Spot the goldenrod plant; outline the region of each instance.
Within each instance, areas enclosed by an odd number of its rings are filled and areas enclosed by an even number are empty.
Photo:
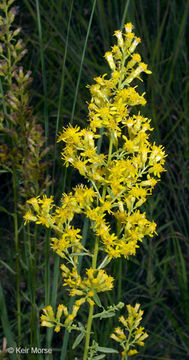
[[[141,40],[133,34],[133,24],[129,23],[124,26],[124,31],[115,31],[114,35],[118,43],[112,47],[111,51],[105,53],[105,57],[111,70],[110,78],[105,74],[94,79],[95,83],[89,87],[91,95],[91,100],[88,106],[89,110],[89,122],[86,128],[69,126],[63,129],[59,135],[58,142],[63,142],[62,158],[66,166],[71,166],[78,170],[84,181],[67,194],[63,194],[59,207],[54,203],[53,196],[47,197],[46,195],[34,197],[27,201],[29,208],[24,217],[26,223],[31,221],[44,226],[52,230],[51,247],[62,259],[61,269],[63,280],[63,286],[68,290],[71,297],[76,297],[71,313],[65,304],[59,304],[56,313],[50,304],[44,308],[41,317],[41,326],[54,327],[55,332],[59,332],[61,328],[65,329],[69,332],[74,331],[79,332],[73,345],[73,350],[84,340],[83,360],[92,359],[102,359],[109,353],[119,354],[116,349],[103,347],[103,343],[99,344],[95,340],[91,341],[93,320],[98,317],[102,319],[113,315],[125,305],[121,303],[105,309],[102,303],[100,294],[112,290],[114,286],[114,279],[105,268],[112,261],[116,258],[124,257],[126,261],[135,254],[145,236],[154,236],[156,229],[156,222],[148,220],[145,213],[140,210],[155,186],[164,170],[165,154],[163,147],[150,142],[149,134],[153,130],[150,125],[150,119],[143,117],[138,107],[146,104],[145,93],[139,94],[137,90],[137,79],[141,80],[142,71],[148,74],[152,73],[135,50]],[[121,354],[121,359],[127,359],[138,352],[138,347],[144,345],[144,340],[148,336],[143,327],[139,327],[143,313],[138,303],[134,307],[127,305],[128,317],[121,316],[120,321],[126,330],[118,327],[110,335],[112,339],[119,343],[122,349]],[[86,247],[82,243],[81,230],[79,226],[75,227],[75,219],[87,217],[90,221],[91,227]],[[88,316],[87,325],[78,320],[80,307],[88,303]],[[97,149],[97,140],[103,136],[103,152],[99,153]],[[78,260],[80,256],[84,257],[82,272],[78,272]]]

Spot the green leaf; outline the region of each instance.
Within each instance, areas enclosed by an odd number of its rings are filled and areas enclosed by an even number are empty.
[[[102,307],[102,305],[99,297],[95,291],[94,297],[93,297],[96,304],[100,307]]]
[[[0,264],[1,264],[6,268],[14,275],[17,273],[7,264],[2,260],[0,260]]]
[[[72,347],[73,350],[78,346],[83,339],[85,335],[84,331],[83,333],[80,333],[75,340]]]
[[[110,312],[102,314],[101,314],[100,318],[107,318],[115,316],[115,312]]]
[[[5,207],[1,206],[0,207],[0,212],[4,212],[9,215],[12,216],[14,216],[14,214],[8,211]]]
[[[73,253],[69,255],[71,256],[69,257],[78,256],[92,256],[90,254],[86,253]]]
[[[92,359],[95,360],[99,360],[105,358],[106,355],[103,354],[101,355],[96,356]]]
[[[98,269],[102,269],[107,266],[110,261],[111,261],[109,257],[107,255],[103,260],[99,267],[98,268]]]
[[[10,172],[7,170],[0,170],[0,174]],[[1,76],[1,72],[0,74]]]
[[[111,311],[113,312],[103,312],[95,314],[93,317],[94,318],[100,317],[100,319],[105,318],[107,318],[115,316],[115,312]]]
[[[7,311],[7,307],[1,284],[0,285],[0,317],[4,334],[7,340],[7,344],[9,348],[10,347],[15,348],[16,346],[13,335],[11,325],[10,327]],[[9,354],[10,360],[16,360],[16,356],[13,352],[13,354]]]
[[[114,349],[110,348],[102,347],[98,346],[97,351],[107,353],[118,353],[118,351]]]

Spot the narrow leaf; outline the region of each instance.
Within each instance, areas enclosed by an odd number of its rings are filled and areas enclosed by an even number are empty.
[[[85,335],[84,331],[83,333],[80,333],[75,340],[72,347],[73,350],[78,346],[83,339]]]
[[[102,347],[98,346],[97,351],[107,353],[118,353],[118,351],[112,348],[110,348]]]
[[[95,291],[94,298],[94,300],[96,304],[100,307],[102,307],[102,305],[99,297]]]

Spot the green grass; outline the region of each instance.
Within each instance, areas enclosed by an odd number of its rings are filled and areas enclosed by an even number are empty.
[[[87,103],[90,96],[86,85],[91,83],[94,76],[108,72],[103,54],[112,44],[112,33],[128,21],[134,22],[136,34],[143,39],[139,49],[153,74],[144,78],[144,82],[140,85],[141,91],[145,91],[149,103],[141,110],[147,117],[151,118],[154,129],[153,139],[158,143],[163,143],[167,151],[166,172],[145,208],[148,217],[156,220],[158,236],[145,240],[136,257],[127,262],[115,262],[109,270],[114,274],[119,291],[113,291],[106,302],[110,304],[121,300],[128,303],[140,302],[145,312],[145,326],[150,336],[141,354],[142,359],[186,359],[189,355],[189,338],[188,277],[189,251],[188,170],[189,148],[188,95],[189,91],[188,78],[189,69],[188,48],[186,36],[189,1],[150,1],[144,0],[134,1],[78,1],[33,1],[23,0],[19,2],[20,10],[16,20],[23,28],[23,35],[29,51],[24,67],[32,69],[33,77],[31,99],[35,112],[46,133],[48,145],[53,145],[52,155],[53,163],[50,172],[55,182],[52,187],[51,192],[58,201],[65,186],[65,192],[77,181],[77,176],[69,170],[64,172],[60,159],[60,147],[56,145],[55,139],[61,128],[71,122],[85,127],[87,119]],[[6,256],[4,252],[11,253],[11,227],[5,232],[7,223],[11,223],[9,214],[3,213],[0,226],[2,247],[2,261],[0,265],[2,272],[1,311],[2,321],[0,342],[6,336],[9,347],[16,340],[15,323],[16,305],[13,300],[9,302],[9,298],[15,286],[15,256]],[[59,260],[49,251],[48,236],[45,245],[42,231],[37,243],[37,269],[36,308],[38,320],[40,311],[44,304],[46,291],[46,303],[50,298],[54,306],[56,302],[69,301],[61,286],[59,274]],[[29,328],[31,309],[31,283],[27,278],[27,272],[21,262],[21,269],[24,274],[21,305],[24,312],[22,319],[22,341],[25,347],[29,342]],[[74,359],[75,354],[69,345],[66,351],[66,334],[62,350],[62,335],[55,337],[49,332],[46,339],[45,329],[39,329],[38,342],[57,348],[53,359]],[[114,325],[110,320],[94,327],[95,337],[106,334],[103,346],[112,345],[108,335]],[[7,208],[8,195],[2,195],[1,207]],[[6,174],[2,173],[2,179],[7,180]]]

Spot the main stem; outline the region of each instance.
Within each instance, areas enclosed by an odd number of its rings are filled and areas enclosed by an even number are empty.
[[[88,319],[86,333],[86,338],[85,342],[84,355],[83,360],[87,360],[89,345],[90,341],[91,329],[93,317],[94,305],[92,305],[90,304]],[[98,254],[98,244],[99,240],[96,236],[94,252],[92,262],[92,269],[96,269],[97,260]]]
[[[87,360],[89,346],[90,340],[91,330],[93,318],[94,305],[90,305],[88,319],[87,323],[86,336],[83,360]],[[99,239],[100,238],[96,237],[95,242],[94,252],[92,262],[92,269],[96,269],[98,253],[99,249]],[[107,166],[107,168],[111,160],[112,151],[113,147],[113,138],[111,133],[110,137],[109,150],[108,155]],[[102,196],[102,200],[104,201],[106,194],[106,186],[104,186]]]
[[[93,316],[94,305],[90,305],[88,320],[87,325],[86,334],[86,338],[84,351],[84,355],[83,360],[87,360],[89,345],[90,340],[91,328],[92,324]]]

